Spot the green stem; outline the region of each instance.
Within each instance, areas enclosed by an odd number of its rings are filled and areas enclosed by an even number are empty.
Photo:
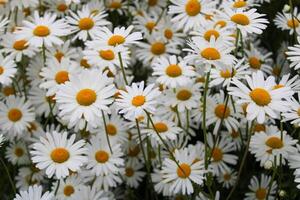
[[[0,157],[0,161],[4,168],[6,172],[10,183],[13,190],[14,194],[16,193],[16,189],[12,178],[10,175],[8,168],[5,163],[1,156]]]
[[[125,84],[128,85],[128,81],[127,80],[124,66],[121,54],[121,52],[118,52],[118,55],[121,69]]]
[[[209,71],[206,76],[204,92],[202,108],[203,113],[202,118],[202,128],[204,136],[205,150],[205,169],[209,168],[208,167],[208,149],[207,138],[206,121],[206,109],[207,93],[209,84],[210,72],[211,71]]]
[[[103,110],[101,111],[102,115],[103,121],[105,128],[107,142],[111,153],[112,155],[113,153],[111,145],[108,133],[106,120],[105,117],[104,111]]]

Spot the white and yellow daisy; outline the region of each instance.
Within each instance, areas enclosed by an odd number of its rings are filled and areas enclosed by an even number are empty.
[[[131,187],[133,188],[137,188],[142,181],[146,173],[141,170],[143,167],[144,166],[140,163],[136,165],[134,165],[126,164],[124,170],[123,175],[125,179],[126,184]]]
[[[296,125],[296,126],[300,126],[300,102],[299,104],[300,97],[300,93],[299,91],[297,95],[298,99],[297,101],[295,98],[293,98],[289,101],[289,105],[290,109],[285,112],[282,113],[283,119],[283,121],[292,121],[289,123]]]
[[[219,175],[217,178],[218,182],[222,184],[223,187],[227,188],[227,189],[231,187],[236,183],[237,179],[237,172],[232,170],[231,168],[230,170],[224,173]]]
[[[300,37],[297,37],[297,40],[298,44],[296,44],[293,46],[288,47],[288,51],[284,53],[287,55],[287,59],[291,62],[290,64],[290,68],[295,68],[293,69],[298,70],[300,67]]]
[[[134,20],[133,23],[134,24],[136,29],[141,32],[145,34],[144,35],[148,36],[152,34],[153,32],[158,30],[158,26],[157,22],[159,18],[158,14],[154,13],[148,13],[148,15],[145,11],[142,15],[137,15]]]
[[[63,58],[66,58],[72,60],[72,61],[77,59],[78,53],[76,48],[71,47],[71,42],[72,41],[68,40],[63,43],[63,44],[58,46],[56,45],[47,49],[46,55],[47,57],[47,61],[50,59],[55,59],[60,62]]]
[[[277,27],[278,28],[284,31],[287,30],[288,30],[290,35],[294,34],[294,31],[296,31],[296,33],[299,33],[300,29],[300,24],[298,20],[296,20],[300,18],[300,14],[297,7],[296,6],[293,10],[293,17],[290,12],[286,13],[288,12],[277,13],[276,16],[274,20],[274,22]]]
[[[33,144],[33,150],[30,152],[32,156],[31,158],[34,164],[36,162],[36,167],[40,169],[45,169],[46,173],[49,178],[53,177],[55,175],[56,179],[64,178],[70,174],[70,170],[74,172],[78,171],[80,168],[87,160],[86,153],[87,155],[87,148],[84,147],[85,143],[83,139],[75,142],[75,134],[71,135],[71,137],[67,138],[68,133],[66,132],[61,133],[54,131],[51,133],[47,132],[45,138],[41,137],[39,142]]]
[[[70,6],[66,3],[66,0],[50,0],[45,2],[44,2],[49,8],[48,10],[52,12],[57,13],[55,14],[59,17],[62,17],[68,14],[69,14],[70,10]]]
[[[43,189],[42,186],[34,185],[35,186],[30,186],[28,190],[26,191],[20,191],[20,193],[16,194],[16,198],[15,196],[14,200],[54,200],[54,194],[49,192],[48,191],[43,194],[42,193]]]
[[[68,26],[63,19],[56,19],[56,14],[46,13],[43,17],[39,16],[38,11],[34,11],[33,18],[31,18],[31,21],[23,21],[24,26],[18,27],[16,31],[16,36],[17,40],[24,40],[28,41],[28,44],[33,46],[36,47],[40,47],[44,46],[46,47],[50,47],[54,45],[59,45],[63,44],[63,40],[59,38],[61,37],[70,34],[70,30],[69,30]]]
[[[12,83],[13,79],[15,76],[17,72],[16,64],[13,59],[13,58],[9,56],[3,57],[1,53],[0,54],[0,83],[4,85],[10,85]]]
[[[111,11],[116,11],[121,15],[125,13],[125,8],[127,8],[127,3],[128,3],[127,1],[119,0],[108,0],[104,3],[106,3],[106,7]]]
[[[56,191],[56,187],[57,189],[57,191],[56,196],[57,200],[76,200],[81,195],[80,192],[80,187],[82,187],[83,183],[83,181],[80,176],[76,175],[77,174],[73,175],[67,177],[64,181],[64,179],[61,179],[58,186],[58,182],[54,182],[53,186],[52,187],[52,191]]]
[[[38,169],[34,166],[26,166],[24,167],[20,167],[18,170],[18,174],[15,179],[16,181],[16,189],[17,187],[20,191],[24,190],[28,190],[30,186],[32,186],[36,184],[42,184],[43,181],[44,183],[44,173],[43,171]]]
[[[14,165],[25,165],[30,163],[29,157],[26,145],[23,141],[21,141],[14,143],[16,142],[10,143],[10,144],[6,149],[5,156],[9,162],[10,162]]]

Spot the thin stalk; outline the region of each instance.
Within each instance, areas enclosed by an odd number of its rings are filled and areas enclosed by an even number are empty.
[[[277,172],[276,159],[276,155],[274,161],[275,161],[274,164],[275,162],[272,175],[268,190],[267,197],[266,195],[266,200],[268,200],[272,187],[274,180]]]
[[[57,187],[56,187],[54,195],[56,195],[57,194],[60,183],[60,179],[58,179],[57,182]]]
[[[102,115],[103,121],[105,128],[107,142],[111,153],[112,155],[113,153],[110,141],[107,128],[107,125],[104,112],[102,111],[104,110],[101,111]]]
[[[128,85],[128,81],[127,80],[124,66],[121,54],[121,52],[118,52],[118,56],[120,64],[121,69],[125,84]]]
[[[8,168],[3,160],[1,156],[0,157],[0,161],[3,166],[3,167],[5,170],[5,171],[7,174],[9,181],[10,184],[15,195],[16,192],[16,190],[12,177],[10,175]]]

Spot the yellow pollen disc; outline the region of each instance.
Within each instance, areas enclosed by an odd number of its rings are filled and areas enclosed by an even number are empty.
[[[226,79],[231,78],[236,74],[236,73],[235,69],[232,74],[232,71],[231,71],[228,69],[225,70],[221,70],[220,73],[220,75],[221,77]]]
[[[278,84],[274,86],[273,89],[273,90],[277,89],[282,88],[285,86],[281,84]]]
[[[215,114],[218,118],[223,119],[221,118],[225,119],[230,115],[230,111],[229,107],[225,107],[225,105],[224,104],[220,104],[216,106],[215,110]]]
[[[107,133],[112,136],[116,135],[117,133],[117,128],[112,124],[107,124],[106,129],[107,129]]]
[[[287,21],[287,26],[291,28],[297,28],[299,26],[299,22],[298,21],[294,19],[295,20],[291,19]]]
[[[110,37],[108,41],[108,45],[113,46],[120,45],[118,44],[123,44],[125,42],[125,38],[121,35],[114,35]]]
[[[173,37],[173,31],[170,29],[165,29],[164,34],[165,38],[170,39],[174,38]]]
[[[148,30],[149,32],[153,32],[152,31],[156,25],[156,23],[151,21],[149,23],[148,21],[145,25],[145,26]]]
[[[187,164],[185,163],[183,163],[178,166],[181,166],[177,168],[177,173],[178,177],[183,178],[184,178],[184,179],[189,177],[191,173],[191,167]]]
[[[55,80],[57,83],[58,84],[62,84],[66,82],[67,81],[69,81],[69,73],[66,71],[60,71],[56,73]]]
[[[31,11],[30,8],[25,8],[24,7],[23,12],[26,17],[30,15],[31,15]],[[1,4],[1,0],[0,0],[0,4]]]
[[[239,132],[234,130],[231,132],[231,137],[234,138],[238,138],[239,136]]]
[[[152,44],[151,48],[151,52],[156,55],[160,55],[164,53],[165,53],[165,44],[161,42],[156,42]]]
[[[14,154],[18,157],[20,157],[24,155],[24,150],[21,148],[17,148],[19,147],[15,148]]]
[[[83,18],[79,20],[78,25],[79,29],[82,30],[89,30],[93,28],[94,27],[94,23],[93,19],[86,17],[88,18]]]
[[[187,14],[187,15],[191,16],[195,16],[199,14],[201,10],[201,5],[199,1],[197,0],[188,0],[187,4],[185,6],[185,10]]]
[[[254,102],[258,105],[260,106],[264,106],[268,105],[271,101],[271,97],[269,93],[269,92],[262,88],[256,88],[252,90],[249,94],[249,95]]]
[[[281,72],[281,68],[278,66],[277,66],[273,68],[272,71],[273,75],[276,76],[280,76]]]
[[[300,115],[300,108],[298,108],[297,113],[299,117]]]
[[[180,76],[182,73],[182,71],[179,65],[173,64],[169,65],[166,69],[166,74],[171,77],[174,78]]]
[[[246,6],[247,4],[248,3],[243,0],[239,0],[235,2],[234,1],[233,7],[236,8],[241,8]]]
[[[54,95],[46,97],[46,101],[52,103],[56,102],[55,101],[54,97],[56,96]]]
[[[208,20],[212,20],[213,19],[213,15],[211,14],[205,14],[205,19]]]
[[[17,122],[18,121],[22,118],[23,114],[22,114],[21,110],[20,110],[16,108],[12,108],[8,113],[8,119],[13,122]]]
[[[210,41],[210,39],[213,35],[214,36],[216,40],[220,35],[218,31],[212,29],[207,31],[206,31],[204,35],[204,39],[208,41]]]
[[[4,87],[2,91],[5,96],[8,96],[16,94],[15,93],[15,91],[13,87],[5,86],[7,87]]]
[[[189,90],[184,89],[180,91],[179,91],[176,96],[177,98],[178,99],[182,101],[185,101],[191,98],[192,94]]]
[[[70,155],[68,150],[64,148],[57,148],[52,151],[50,156],[52,160],[56,163],[63,163],[67,161],[69,159]]]
[[[149,6],[153,6],[157,5],[158,0],[148,0],[148,4]]]
[[[279,149],[283,147],[283,143],[280,138],[276,137],[273,136],[273,137],[268,138],[266,142],[265,143],[266,145],[273,149]]]
[[[265,132],[266,130],[266,126],[263,124],[256,124],[254,127],[254,131],[257,132]]]
[[[145,96],[141,95],[140,95],[133,97],[132,102],[131,101],[132,105],[134,105],[136,107],[142,106],[145,102],[146,100]]]
[[[27,130],[31,133],[37,130],[37,125],[36,127],[35,123],[32,123],[32,122],[28,124],[31,126],[27,127]]]
[[[89,106],[95,102],[97,98],[97,95],[95,91],[90,89],[83,89],[79,91],[76,96],[76,99],[78,103],[79,104],[83,106]]]
[[[261,62],[258,58],[254,57],[250,57],[249,60],[250,67],[254,69],[260,69],[261,67]]]
[[[50,34],[50,30],[47,26],[41,25],[37,26],[33,31],[33,34],[36,36],[41,37],[45,37],[49,35]]]
[[[221,149],[216,147],[212,150],[212,157],[214,162],[217,162],[222,160],[223,158],[223,153]]]
[[[66,4],[62,3],[58,5],[56,6],[58,7],[56,7],[58,11],[63,12],[65,12],[68,8],[68,6]]]
[[[63,53],[59,51],[57,51],[54,56],[55,56],[56,59],[60,62],[62,61],[60,60],[64,57],[64,53]]]
[[[131,157],[135,157],[140,153],[140,149],[138,145],[133,148],[129,148],[128,155],[129,156]]]
[[[217,22],[216,21],[215,27],[218,26],[222,28],[226,26],[227,24],[227,22],[222,20],[221,20]]]
[[[231,179],[231,175],[227,173],[226,172],[223,176],[224,180],[229,181]]]
[[[109,7],[113,9],[117,9],[121,8],[122,4],[120,2],[114,1],[110,4],[110,6]]]
[[[113,60],[115,57],[115,55],[113,51],[111,50],[100,50],[99,53],[99,55],[102,59],[107,60]]]
[[[168,127],[165,123],[161,122],[157,122],[159,123],[155,123],[154,126],[158,133],[162,133],[168,131]]]
[[[96,161],[100,163],[104,163],[107,162],[109,158],[109,154],[105,151],[100,150],[95,153],[95,157]]]
[[[15,41],[15,43],[13,44],[13,48],[16,50],[21,51],[28,48],[27,41],[25,40],[19,40]]]
[[[221,58],[220,52],[215,48],[209,47],[201,51],[201,56],[206,59],[209,60],[217,60]]]
[[[196,78],[196,83],[205,83],[205,77],[203,76],[202,78],[201,76]]]
[[[64,195],[66,196],[70,196],[75,192],[74,187],[70,185],[66,185],[64,188]]]
[[[87,60],[85,59],[81,59],[80,62],[80,66],[84,67],[85,68],[89,68],[92,66],[89,65]]]
[[[4,72],[4,67],[0,66],[0,74],[1,76]]]
[[[250,20],[249,19],[246,15],[242,14],[236,14],[231,17],[231,21],[232,21],[237,24],[244,26],[248,25],[250,24]]]
[[[134,174],[134,170],[130,167],[129,167],[125,169],[125,175],[128,177],[132,177]]]
[[[255,193],[256,198],[259,200],[264,200],[265,199],[267,194],[267,190],[264,188],[261,188],[257,189],[257,191]]]

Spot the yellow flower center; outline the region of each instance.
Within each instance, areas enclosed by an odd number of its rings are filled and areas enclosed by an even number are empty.
[[[115,1],[113,1],[110,5],[109,7],[113,9],[118,9],[122,7],[122,6],[121,2]]]
[[[297,113],[299,117],[300,115],[300,108],[298,108]]]
[[[8,96],[16,94],[15,93],[15,91],[13,87],[5,86],[7,87],[4,87],[2,91],[5,96]]]
[[[41,25],[38,26],[34,28],[36,29],[33,30],[33,34],[36,36],[41,37],[45,37],[49,35],[50,34],[50,30],[47,26]]]
[[[156,25],[156,23],[151,21],[149,23],[148,21],[145,25],[145,26],[148,30],[149,32],[153,32],[152,31]]]
[[[201,5],[199,1],[197,0],[188,0],[187,4],[185,6],[185,10],[187,14],[187,15],[191,16],[195,16],[199,14],[201,10]]]
[[[76,99],[79,105],[85,106],[89,106],[95,102],[97,98],[97,95],[95,91],[90,89],[83,89],[79,91],[76,96]]]
[[[69,81],[69,73],[66,71],[60,71],[56,73],[55,80],[57,83],[58,84],[62,84],[66,82],[67,81]]]
[[[16,50],[21,51],[28,48],[27,41],[25,40],[19,40],[15,41],[15,43],[13,44],[13,48]]]
[[[61,12],[65,12],[68,8],[68,6],[66,4],[62,3],[58,5],[57,6],[57,10]]]
[[[107,124],[106,129],[107,129],[107,133],[112,136],[116,135],[117,131],[117,127],[116,129],[115,125],[111,124]]]
[[[142,106],[145,102],[146,100],[145,96],[141,95],[136,95],[138,96],[133,97],[132,101],[132,105],[134,105],[136,107]]]
[[[165,123],[161,122],[157,122],[159,123],[155,123],[154,126],[158,133],[163,133],[167,131],[168,131],[168,127]]]
[[[247,4],[248,3],[243,0],[239,0],[235,2],[234,1],[233,7],[236,8],[241,8],[246,6]]]
[[[228,69],[224,70],[222,70],[220,71],[220,75],[221,77],[226,79],[231,78],[236,74],[236,70],[233,70],[233,72]]]
[[[273,136],[273,137],[268,138],[266,142],[265,143],[266,145],[273,149],[279,149],[283,147],[283,143],[280,138],[276,137]]]
[[[232,21],[237,24],[244,26],[248,25],[250,24],[250,20],[249,19],[246,15],[242,14],[236,14],[231,17],[231,21]]]
[[[94,23],[93,19],[92,19],[88,17],[84,18],[83,18],[79,20],[78,25],[79,29],[82,30],[89,30],[93,28],[94,27]]]
[[[213,35],[214,36],[216,40],[220,35],[219,32],[213,29],[206,31],[204,35],[204,39],[208,41],[210,41],[210,39]]]
[[[223,158],[223,153],[221,149],[217,147],[215,147],[212,151],[212,157],[214,162],[217,162],[222,160]]]
[[[109,158],[109,154],[105,151],[100,150],[95,153],[95,158],[98,163],[103,163],[107,162]]]
[[[165,38],[170,39],[172,39],[173,35],[173,31],[170,29],[165,29],[164,34]]]
[[[4,72],[4,67],[0,66],[0,74],[1,76]]]
[[[300,25],[299,24],[298,20],[292,19],[291,19],[287,21],[287,26],[291,28],[296,28]]]
[[[264,124],[256,124],[254,127],[254,131],[257,132],[265,132],[266,130],[266,128]]]
[[[68,150],[64,148],[57,148],[53,150],[50,155],[51,159],[56,163],[63,163],[67,161],[69,159],[70,155]]]
[[[140,152],[140,149],[138,145],[137,145],[133,148],[129,148],[128,152],[128,156],[132,157],[136,157]]]
[[[231,137],[234,138],[238,138],[239,136],[239,132],[234,130],[231,132]]]
[[[89,65],[87,60],[85,59],[81,59],[80,62],[80,66],[84,67],[85,68],[89,68],[92,66]]]
[[[281,88],[283,88],[285,86],[281,84],[278,84],[274,86],[273,89],[274,90]]]
[[[271,97],[269,93],[269,92],[262,88],[256,88],[252,90],[249,94],[249,95],[254,102],[258,105],[260,106],[264,106],[268,105],[271,101]]]
[[[220,52],[215,48],[211,47],[208,47],[201,51],[201,56],[206,59],[209,60],[217,60],[221,58]]]
[[[191,98],[192,94],[189,90],[183,89],[184,90],[180,90],[177,94],[176,96],[177,98],[178,99],[182,101],[185,101]]]
[[[14,154],[18,157],[22,157],[24,154],[24,150],[22,148],[16,147],[18,148],[15,148]]]
[[[174,78],[180,76],[182,73],[182,71],[179,65],[173,64],[169,65],[166,69],[166,74],[169,76]]]
[[[64,57],[64,53],[60,51],[57,51],[54,56],[55,56],[56,60],[57,59],[60,63],[63,57]]]
[[[229,107],[225,107],[225,106],[224,104],[220,104],[216,106],[215,110],[215,114],[218,118],[222,119],[223,117],[223,119],[227,118],[230,114],[230,110]]]
[[[221,21],[216,22],[215,27],[218,26],[222,28],[226,26],[227,24],[227,22],[223,20],[219,20]]]
[[[66,196],[70,196],[75,192],[74,187],[70,185],[66,185],[64,188],[64,195]]]
[[[161,42],[156,42],[152,44],[151,48],[151,52],[155,55],[160,55],[164,53],[165,53],[165,44]]]
[[[22,114],[21,110],[20,110],[17,108],[12,108],[8,113],[8,119],[13,122],[17,122],[18,121],[22,118],[23,114]]]
[[[158,0],[148,0],[148,4],[149,6],[153,6],[157,5]]]
[[[231,175],[227,173],[226,172],[223,176],[225,181],[229,181],[231,179]]]
[[[111,46],[115,46],[121,44],[123,44],[125,42],[125,38],[121,35],[114,35],[110,37],[108,41],[108,44]]]
[[[254,69],[260,69],[261,67],[261,62],[258,58],[254,57],[250,57],[249,60],[250,67]]]
[[[134,175],[134,171],[131,167],[127,167],[125,170],[125,175],[128,177],[132,177]]]
[[[257,189],[257,190],[255,194],[257,199],[260,200],[264,200],[267,194],[267,190],[264,188],[261,188]]]
[[[109,61],[114,59],[115,57],[115,55],[113,51],[111,50],[100,50],[99,53],[100,57],[105,60],[109,60]]]
[[[184,163],[183,163],[178,166],[181,166],[177,168],[177,173],[178,177],[182,178],[184,179],[189,177],[191,173],[191,168],[188,164]]]

